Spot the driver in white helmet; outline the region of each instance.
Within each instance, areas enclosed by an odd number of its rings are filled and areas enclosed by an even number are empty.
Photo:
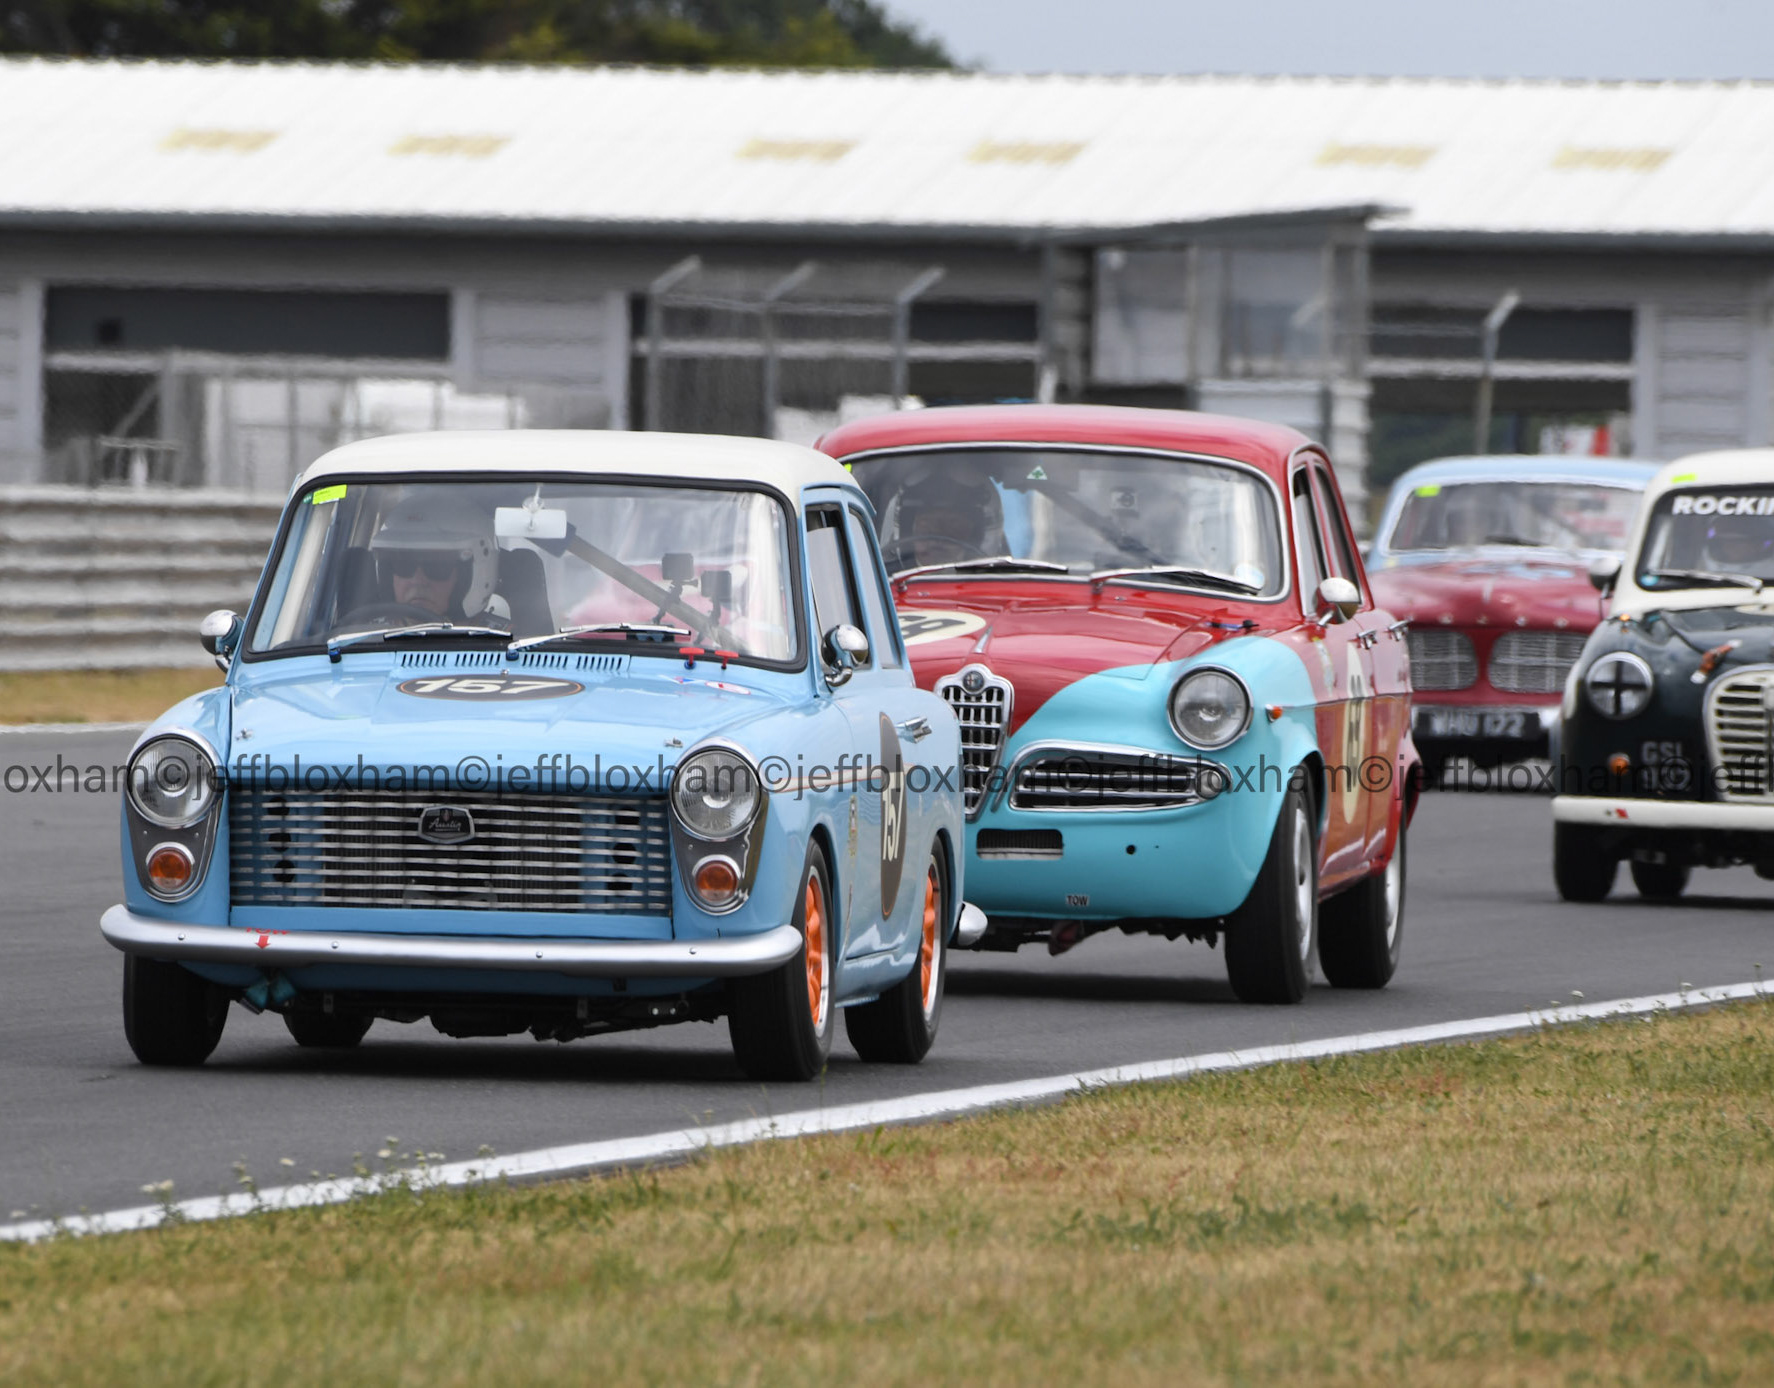
[[[509,624],[509,605],[497,592],[499,555],[490,516],[458,493],[442,487],[417,487],[402,498],[383,518],[369,545],[376,562],[379,589],[397,606],[414,609],[415,620],[427,614],[448,622],[498,626]]]

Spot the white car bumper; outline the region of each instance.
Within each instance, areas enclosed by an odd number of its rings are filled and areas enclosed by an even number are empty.
[[[698,941],[617,941],[265,931],[242,928],[183,924],[143,917],[118,904],[102,914],[101,930],[107,940],[122,951],[168,961],[244,965],[270,971],[338,963],[395,967],[488,969],[618,978],[657,977],[701,978],[739,976],[768,972],[795,957],[801,946],[801,932],[792,925],[779,926],[754,936]]]
[[[1766,832],[1774,835],[1774,805],[1723,804],[1712,802],[1668,801],[1611,797],[1557,796],[1552,800],[1554,822],[1621,829],[1704,830]]]

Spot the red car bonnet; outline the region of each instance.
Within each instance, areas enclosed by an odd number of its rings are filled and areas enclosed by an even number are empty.
[[[1424,626],[1565,629],[1580,632],[1592,630],[1602,616],[1602,600],[1590,582],[1585,566],[1576,559],[1537,557],[1504,558],[1468,556],[1430,563],[1410,564],[1369,571],[1369,580],[1379,604],[1399,617]]]

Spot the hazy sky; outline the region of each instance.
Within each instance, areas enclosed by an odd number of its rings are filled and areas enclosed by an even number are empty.
[[[1182,73],[1186,72],[1631,78],[1774,77],[1774,0],[1341,0],[954,0],[886,0],[890,11],[944,40],[958,59],[1003,72]]]

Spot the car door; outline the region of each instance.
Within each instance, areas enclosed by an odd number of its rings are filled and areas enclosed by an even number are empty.
[[[1291,478],[1290,493],[1302,606],[1307,614],[1306,641],[1318,651],[1315,674],[1321,693],[1316,715],[1318,744],[1326,766],[1325,803],[1322,807],[1321,887],[1329,887],[1349,878],[1365,860],[1368,807],[1358,778],[1371,686],[1371,664],[1356,621],[1315,621],[1320,608],[1316,593],[1324,578],[1333,573],[1310,461],[1298,465]]]
[[[816,642],[827,690],[849,728],[849,752],[843,764],[825,770],[837,792],[837,864],[845,925],[840,957],[851,958],[890,949],[894,937],[883,929],[883,904],[894,905],[904,859],[904,778],[895,765],[884,766],[883,702],[894,681],[880,663],[880,652],[865,615],[856,548],[846,521],[844,499],[812,499],[806,509],[809,572],[815,611]],[[834,673],[825,658],[829,635],[840,625],[853,626],[869,637],[869,651],[858,659],[847,678]]]
[[[1365,801],[1365,863],[1381,851],[1389,825],[1394,787],[1392,783],[1403,719],[1408,717],[1401,670],[1403,645],[1399,633],[1390,630],[1391,618],[1376,607],[1362,569],[1340,491],[1326,462],[1313,463],[1313,476],[1331,571],[1350,580],[1362,594],[1362,606],[1350,623],[1361,652],[1364,692],[1350,695],[1352,713],[1345,753],[1353,756],[1354,781]]]
[[[884,802],[881,850],[883,927],[889,946],[913,929],[914,915],[921,919],[923,899],[919,875],[935,835],[945,780],[953,782],[954,768],[941,767],[944,739],[936,735],[936,720],[953,718],[945,706],[916,685],[900,630],[874,525],[859,505],[847,507],[850,545],[856,561],[871,650],[879,673],[879,732],[882,764],[899,780],[889,803]],[[888,834],[886,816],[890,808],[897,816],[897,832]]]

